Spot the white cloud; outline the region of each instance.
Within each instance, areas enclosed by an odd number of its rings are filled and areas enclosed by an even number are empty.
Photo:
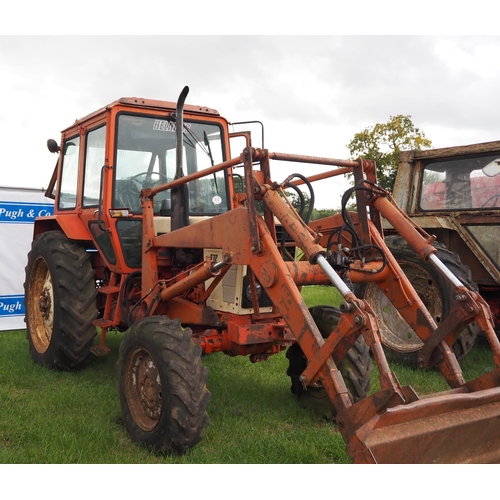
[[[45,148],[48,137],[58,138],[59,132],[79,118],[122,96],[135,96],[175,101],[184,85],[191,87],[187,102],[216,108],[230,121],[259,120],[265,124],[266,147],[275,151],[342,158],[349,156],[346,145],[358,131],[397,114],[409,114],[436,147],[499,140],[497,96],[500,85],[500,37],[428,36],[263,36],[132,36],[62,37],[2,36],[0,40],[1,91],[4,101],[0,110],[1,160],[4,166],[1,184],[39,186],[48,184],[55,159]],[[320,184],[328,187],[326,195],[319,196],[319,207],[340,204],[340,197],[330,195],[333,189],[340,189],[336,179]],[[308,173],[319,167],[307,166]]]

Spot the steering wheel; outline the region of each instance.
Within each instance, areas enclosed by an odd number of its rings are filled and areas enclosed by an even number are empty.
[[[486,208],[486,205],[490,202],[492,202],[492,204],[490,208],[496,207],[496,203],[500,198],[500,193],[498,193],[494,195],[489,197],[481,206],[480,208]]]
[[[161,184],[169,182],[166,176],[158,172],[142,172],[132,176],[129,180],[128,185],[128,189],[131,193],[138,196],[142,188],[149,187],[155,187]],[[155,181],[151,178],[156,175],[157,179]],[[150,182],[145,182],[148,177],[150,178]],[[142,181],[140,177],[144,177]]]

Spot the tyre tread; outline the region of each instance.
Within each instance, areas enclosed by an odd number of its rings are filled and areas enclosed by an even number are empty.
[[[370,389],[372,364],[370,350],[363,337],[360,335],[339,365],[338,368],[344,378],[349,394],[350,399],[354,403],[366,397]],[[336,411],[326,392],[321,386],[305,389],[298,378],[307,366],[307,360],[300,346],[296,343],[289,347],[286,354],[289,364],[286,372],[291,381],[291,392],[297,396],[302,405],[318,413],[323,417],[330,418],[335,416]],[[324,338],[328,337],[339,320],[341,313],[338,308],[330,306],[317,306],[310,309],[311,314]]]
[[[121,406],[127,428],[133,439],[161,453],[184,453],[200,442],[203,436],[203,432],[209,421],[207,410],[211,397],[206,385],[209,370],[201,364],[201,348],[192,342],[192,332],[190,328],[183,329],[177,319],[173,321],[164,316],[156,316],[141,320],[129,329],[120,347],[119,358],[117,365],[119,381]],[[123,389],[123,368],[128,352],[137,345],[143,345],[150,350],[151,355],[156,355],[168,380],[169,402],[170,409],[163,408],[161,420],[156,428],[149,432],[145,432],[139,428],[132,418]]]
[[[30,349],[33,359],[38,363],[49,368],[67,371],[71,371],[82,368],[88,363],[90,356],[90,349],[97,332],[92,322],[98,315],[96,304],[97,291],[95,285],[94,277],[95,273],[91,263],[90,256],[86,251],[85,246],[78,241],[70,240],[60,231],[49,231],[41,234],[33,241],[26,268],[25,295],[29,293],[28,287],[30,267],[36,256],[41,256],[46,260],[52,278],[54,294],[54,324],[51,344],[45,354],[38,353],[32,344],[30,338],[28,313],[24,316],[27,327],[27,337],[30,342]]]

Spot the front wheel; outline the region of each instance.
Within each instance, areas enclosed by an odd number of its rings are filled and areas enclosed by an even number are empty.
[[[287,372],[291,380],[291,392],[297,396],[301,405],[317,413],[325,418],[331,418],[336,415],[336,411],[321,382],[311,384],[305,390],[299,378],[307,366],[307,359],[298,343],[293,345],[288,348],[286,355],[289,361],[289,366]],[[370,388],[372,363],[369,349],[363,337],[359,336],[354,344],[339,364],[338,368],[342,375],[348,391],[350,399],[354,403],[366,397]],[[309,309],[312,316],[320,332],[324,338],[328,337],[338,323],[341,314],[339,308],[328,306],[317,306]]]
[[[456,301],[456,294],[454,286],[438,272],[434,266],[430,263],[422,261],[419,257],[402,237],[398,235],[391,235],[384,238],[387,245],[427,309],[438,325],[446,318],[451,311]],[[423,346],[422,341],[403,318],[385,295],[375,283],[355,287],[357,296],[364,298],[371,306],[378,320],[384,349],[389,359],[410,366],[417,366],[419,353]],[[433,245],[437,250],[437,256],[446,266],[467,288],[476,291],[477,287],[472,280],[470,269],[461,262],[457,254],[449,250],[441,244],[434,241]],[[472,348],[479,330],[475,322],[467,325],[461,334],[451,347],[458,360],[462,359]]]
[[[172,321],[166,316],[147,317],[137,322],[128,330],[120,347],[117,365],[120,402],[126,428],[134,440],[153,450],[163,453],[175,452],[181,454],[189,450],[201,441],[204,429],[208,423],[208,415],[206,410],[210,401],[210,393],[206,387],[208,371],[201,363],[201,349],[192,342],[190,329],[181,327],[179,320]]]

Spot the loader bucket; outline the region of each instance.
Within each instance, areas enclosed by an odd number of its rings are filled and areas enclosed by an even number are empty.
[[[379,412],[355,430],[348,443],[347,449],[355,463],[439,463],[444,464],[467,463],[500,463],[500,387],[464,393],[452,390],[406,404],[398,405]],[[356,418],[357,409],[355,405],[347,409],[346,418]]]

